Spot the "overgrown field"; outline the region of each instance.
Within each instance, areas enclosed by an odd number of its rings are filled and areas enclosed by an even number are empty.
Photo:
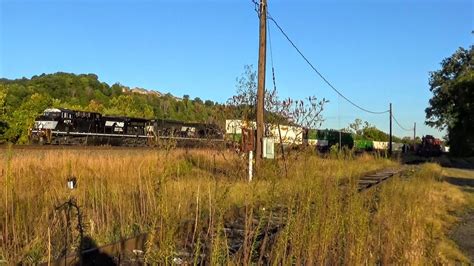
[[[85,234],[99,245],[151,231],[151,240],[147,243],[146,260],[151,263],[171,263],[181,250],[189,250],[195,262],[205,260],[213,264],[244,264],[254,262],[278,264],[423,264],[468,261],[445,236],[446,230],[456,220],[452,213],[468,204],[464,194],[455,187],[440,181],[441,168],[433,164],[424,165],[420,169],[393,179],[367,192],[357,193],[356,179],[364,173],[390,167],[398,167],[397,163],[381,158],[366,156],[340,158],[333,156],[325,158],[305,153],[291,155],[286,164],[281,161],[267,161],[252,183],[247,182],[246,160],[233,153],[207,150],[174,151],[135,150],[12,150],[1,153],[0,177],[0,261],[34,263],[56,258],[64,252],[66,213],[55,208],[71,197],[76,199],[82,213]],[[244,242],[238,251],[231,252],[226,226],[230,221],[241,221]],[[257,237],[269,227],[273,219],[282,222],[278,232],[262,240]],[[72,191],[66,188],[66,179],[71,176],[77,177],[78,187]],[[70,252],[77,248],[76,234],[70,232]],[[74,219],[71,225],[74,231],[77,224]]]

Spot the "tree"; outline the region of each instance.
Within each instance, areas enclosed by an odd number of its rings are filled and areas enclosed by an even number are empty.
[[[198,104],[203,104],[203,102],[199,97],[195,97],[193,101]]]
[[[353,134],[353,140],[363,140],[384,141],[389,141],[389,134],[382,131],[375,126],[366,121],[362,121],[361,119],[357,118],[354,122],[349,124],[349,127],[344,130]],[[402,140],[396,136],[392,136],[392,140],[395,142],[401,142]]]
[[[7,118],[8,128],[4,135],[5,139],[14,142],[27,143],[28,139],[28,130],[34,123],[35,118],[44,110],[51,105],[52,100],[49,96],[36,93],[30,97],[16,110]]]
[[[34,113],[38,113],[48,107],[63,108],[76,110],[100,112],[106,115],[115,115],[145,118],[166,118],[178,120],[201,122],[207,122],[211,116],[218,118],[220,124],[224,124],[225,118],[229,117],[222,113],[218,108],[218,103],[203,105],[201,100],[197,97],[194,102],[189,100],[189,96],[185,96],[187,104],[170,94],[161,96],[146,94],[131,94],[129,88],[119,83],[110,86],[100,81],[96,74],[76,74],[59,72],[52,74],[43,74],[34,76],[30,79],[24,78],[11,80],[0,78],[0,139],[7,139],[11,141],[19,140],[24,141],[25,131],[31,123],[31,117],[24,108],[35,109]],[[32,103],[39,100],[48,104],[38,110],[32,107]],[[39,98],[50,99],[44,102]]]
[[[6,102],[6,98],[7,94],[6,93],[6,89],[4,85],[0,85],[0,120],[2,120],[4,115],[6,112],[6,108],[5,106]]]
[[[361,119],[357,118],[353,123],[349,124],[349,131],[353,131],[355,135],[361,135],[363,134],[362,121]]]
[[[122,94],[123,88],[123,87],[120,83],[116,83],[112,85],[111,89],[111,93],[106,96],[117,96],[121,94]]]
[[[189,99],[190,101],[190,96],[188,95],[183,95],[182,102],[184,103],[184,107],[186,108],[188,107]],[[176,107],[176,108],[178,111],[180,107]]]
[[[6,121],[5,122],[6,107],[6,103],[5,105],[7,93],[6,95],[6,89],[4,85],[0,85],[0,136],[3,136],[5,132],[8,129],[8,125]],[[0,144],[3,140],[4,141],[2,137],[0,137]]]
[[[474,48],[472,45],[468,50],[460,47],[455,53],[441,62],[441,69],[430,73],[429,86],[433,96],[429,102],[429,107],[426,108],[426,124],[440,130],[446,129],[448,133],[447,137],[448,143],[451,146],[450,151],[453,155],[464,156],[474,155],[474,52]]]
[[[308,129],[314,129],[319,127],[323,121],[322,112],[326,103],[328,103],[327,99],[318,100],[314,95],[301,100],[296,100],[289,98],[284,100],[280,100],[276,90],[267,90],[265,92],[264,111],[265,109],[265,122],[274,125],[293,125]],[[257,75],[252,66],[247,65],[244,72],[241,77],[237,79],[237,94],[227,101],[229,107],[235,110],[236,116],[247,122],[255,120],[256,116],[257,84]],[[301,136],[297,136],[297,139],[302,137],[303,132],[301,132]]]

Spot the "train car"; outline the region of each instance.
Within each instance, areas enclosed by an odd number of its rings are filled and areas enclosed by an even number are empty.
[[[423,137],[422,136],[422,141],[420,145],[417,148],[417,154],[421,156],[427,156],[425,157],[436,156],[440,156],[443,152],[442,148],[443,144],[441,140],[431,135],[427,135]]]
[[[289,125],[273,125],[270,124],[266,125],[267,137],[273,137],[274,143],[288,145],[300,145],[304,143],[306,139],[306,131],[301,127]]]
[[[185,122],[173,120],[158,119],[151,121],[151,126],[153,131],[155,135],[164,138],[189,139],[202,139],[223,140],[223,134],[218,126],[214,124],[210,123],[205,123]]]
[[[317,136],[318,139],[327,141],[327,148],[330,148],[331,146],[338,145],[340,144],[342,147],[346,147],[350,149],[352,149],[354,145],[354,141],[351,133],[343,132],[337,130],[327,129],[324,130],[318,130]]]
[[[170,120],[150,120],[142,118],[135,118],[120,116],[103,116],[99,113],[79,111],[59,108],[47,108],[35,121],[34,127],[30,129],[29,134],[30,143],[49,144],[84,145],[140,146],[153,145],[161,138],[171,138],[179,141],[186,140],[204,140],[223,141],[223,134],[217,125],[202,123],[192,123]]]
[[[376,141],[364,139],[359,139],[354,141],[354,149],[358,151],[387,151],[389,147],[389,142],[385,141]],[[392,142],[392,151],[402,151],[404,146],[403,143]]]
[[[77,145],[122,145],[137,146],[147,144],[147,137],[145,130],[148,120],[136,118],[118,117],[107,117],[95,112],[90,112],[78,111],[60,108],[47,108],[35,121],[33,128],[31,128],[29,138],[31,143],[48,144]]]
[[[79,133],[83,134],[101,132],[103,128],[101,121],[102,117],[100,113],[88,112],[83,112],[60,108],[48,108],[36,119],[33,128],[30,129],[29,136],[30,142],[44,144],[57,144],[61,143],[66,144],[73,144],[84,140],[81,138],[74,138]]]
[[[376,141],[364,139],[360,139],[354,140],[354,137],[352,133],[329,129],[307,129],[292,125],[281,125],[265,124],[266,137],[272,137],[274,143],[278,144],[283,143],[283,145],[307,145],[316,147],[316,149],[322,152],[327,151],[333,146],[337,145],[358,151],[373,151],[384,152],[388,150],[389,142],[385,141]],[[241,142],[242,128],[256,128],[256,123],[253,121],[246,122],[241,120],[234,119],[232,120],[226,120],[226,139],[237,143]],[[404,144],[402,143],[392,142],[392,151],[403,151]]]
[[[326,151],[332,146],[338,144],[341,140],[341,145],[349,147],[351,149],[353,146],[353,139],[351,134],[334,130],[324,129],[326,130],[312,129],[308,129],[293,125],[284,125],[266,124],[265,126],[266,136],[273,138],[274,143],[278,144],[282,143],[284,145],[307,145],[314,146],[321,151]],[[256,128],[256,125],[254,121],[247,122],[240,120],[235,119],[231,120],[226,120],[226,138],[231,141],[237,142],[241,141],[242,128]]]
[[[354,140],[354,148],[359,151],[373,151],[374,149],[374,142],[371,140],[361,139],[357,139],[359,140]]]
[[[282,143],[284,145],[300,145],[304,143],[306,134],[305,130],[301,127],[290,125],[279,125],[266,123],[265,126],[265,136],[273,139],[274,143],[278,144]],[[232,120],[226,120],[226,139],[232,141],[241,142],[242,128],[252,128],[256,131],[256,123],[253,121],[249,121],[249,122],[241,120],[234,119]]]

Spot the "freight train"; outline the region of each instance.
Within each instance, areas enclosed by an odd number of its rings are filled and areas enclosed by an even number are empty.
[[[341,132],[336,130],[328,129],[323,130],[317,129],[307,129],[298,126],[282,125],[277,125],[267,124],[265,127],[266,136],[273,139],[274,143],[286,145],[294,145],[296,146],[305,144],[316,147],[320,151],[327,151],[333,146],[338,145],[359,151],[388,151],[389,142],[368,140],[355,140],[352,134],[347,132]],[[247,122],[240,120],[226,120],[226,138],[235,141],[239,141],[242,133],[242,128],[256,128],[255,122]],[[402,151],[408,147],[402,143],[392,142],[392,151]]]
[[[432,136],[433,135],[427,135],[423,137],[422,136],[422,141],[420,145],[418,145],[417,149],[417,153],[418,155],[427,157],[440,156],[443,152],[443,148],[445,149],[446,148],[441,140]]]
[[[138,146],[154,145],[161,139],[171,139],[175,140],[179,143],[196,143],[197,141],[208,140],[214,142],[223,142],[223,134],[217,125],[204,123],[191,123],[172,120],[158,119],[152,120],[141,118],[134,118],[122,116],[106,116],[96,112],[88,112],[72,110],[60,108],[49,108],[44,110],[43,114],[36,118],[34,125],[29,131],[29,137],[30,143],[37,144],[82,145]]]
[[[89,112],[58,108],[47,108],[35,121],[34,125],[29,131],[29,139],[31,144],[82,145],[138,146],[154,146],[161,140],[175,140],[178,146],[203,146],[197,143],[213,143],[220,142],[226,144],[230,142],[237,143],[241,141],[242,128],[255,128],[255,122],[246,123],[240,120],[226,120],[226,130],[221,130],[216,124],[206,123],[195,123],[164,119],[149,119],[120,116],[108,116],[95,112]],[[277,125],[267,124],[265,131],[267,137],[272,138],[274,143],[286,145],[309,145],[314,146],[320,151],[326,151],[335,145],[340,145],[351,149],[369,151],[383,151],[388,149],[388,142],[365,140],[354,140],[352,134],[335,130],[306,129],[295,125]],[[439,146],[437,141],[428,137],[420,149],[424,152],[428,150],[430,154],[438,154]],[[400,151],[404,148],[403,144],[392,142],[393,151]]]

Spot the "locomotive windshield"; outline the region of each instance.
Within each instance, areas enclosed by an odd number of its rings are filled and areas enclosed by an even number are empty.
[[[57,109],[56,109],[48,108],[50,109],[46,109],[43,113],[43,114],[45,117],[58,118],[61,116],[61,110]]]

